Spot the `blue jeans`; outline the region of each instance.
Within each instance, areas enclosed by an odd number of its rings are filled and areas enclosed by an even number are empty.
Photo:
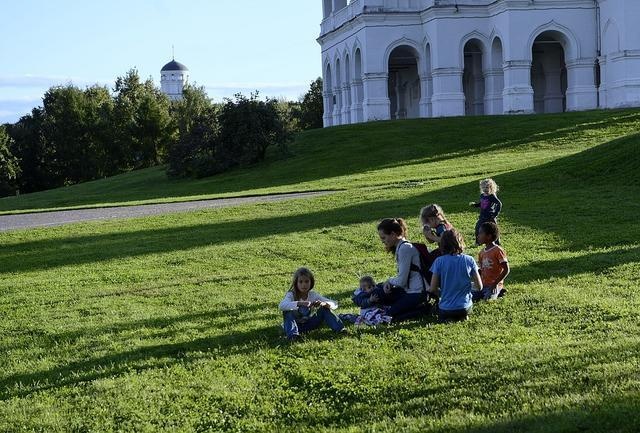
[[[321,327],[324,322],[327,325],[335,332],[340,332],[344,327],[344,326],[340,319],[328,308],[320,308],[316,313],[308,317],[307,321],[301,322],[297,321],[298,316],[296,311],[291,311],[283,312],[284,322],[284,330],[288,338],[294,337]]]
[[[386,314],[394,318],[417,309],[420,304],[425,301],[425,295],[421,293],[403,293],[390,305],[386,311]]]
[[[438,314],[438,322],[443,323],[458,322],[467,320],[469,315],[472,310],[472,306],[467,309],[451,310],[445,310],[439,309]]]

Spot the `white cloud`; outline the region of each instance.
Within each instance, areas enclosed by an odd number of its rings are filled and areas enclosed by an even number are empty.
[[[285,82],[286,83],[253,82],[237,83],[232,82],[228,83],[216,83],[203,85],[210,97],[215,99],[230,98],[237,93],[241,93],[247,96],[252,92],[258,91],[262,97],[283,97],[289,99],[296,100],[309,89],[309,83]]]
[[[77,77],[65,76],[43,76],[31,75],[16,76],[0,76],[0,88],[49,88],[58,85],[65,85],[71,83],[77,86],[90,86],[94,84],[105,84],[104,80],[97,80],[93,81],[84,79]]]

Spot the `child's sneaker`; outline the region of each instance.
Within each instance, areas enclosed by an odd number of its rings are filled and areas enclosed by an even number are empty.
[[[503,288],[503,290],[502,288],[498,295],[498,298],[502,298],[503,297],[507,294],[507,290]]]

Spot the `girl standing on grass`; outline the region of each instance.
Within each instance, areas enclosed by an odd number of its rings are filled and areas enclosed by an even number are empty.
[[[283,312],[284,323],[283,327],[287,337],[291,342],[299,339],[300,335],[321,327],[323,323],[330,327],[334,332],[341,332],[345,330],[343,323],[333,312],[338,306],[336,302],[322,296],[313,290],[315,283],[314,275],[309,269],[302,267],[294,273],[291,287],[279,305],[279,309]]]
[[[430,292],[436,296],[440,296],[438,316],[441,323],[467,320],[472,308],[472,281],[481,291],[483,287],[478,267],[473,257],[464,254],[465,245],[461,234],[457,230],[453,229],[443,233],[440,242],[440,249],[443,255],[437,258],[431,268],[432,276]]]
[[[451,230],[453,227],[447,219],[441,207],[435,203],[422,208],[420,215],[420,219],[422,224],[423,234],[428,242],[438,244],[443,233],[448,230]]]
[[[470,202],[470,206],[475,207],[480,209],[479,218],[475,227],[475,233],[476,245],[482,245],[478,238],[479,230],[481,225],[486,222],[492,222],[496,224],[502,208],[502,202],[498,199],[497,195],[499,188],[495,181],[490,178],[480,181],[480,193],[481,193],[479,202]],[[500,240],[496,239],[496,245],[500,245]]]

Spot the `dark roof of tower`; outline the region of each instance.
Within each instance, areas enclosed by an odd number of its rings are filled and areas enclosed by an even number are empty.
[[[188,71],[188,68],[184,65],[174,60],[172,60],[172,61],[166,64],[161,70],[161,72],[168,71]]]

